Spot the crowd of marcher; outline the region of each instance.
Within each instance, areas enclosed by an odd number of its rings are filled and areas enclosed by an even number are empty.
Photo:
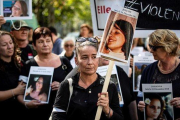
[[[125,71],[118,64],[116,66],[124,103],[123,106],[120,107],[117,89],[114,83],[109,84],[107,92],[103,92],[101,93],[104,82],[104,78],[96,72],[98,67],[101,66],[108,65],[109,61],[106,59],[97,57],[99,43],[100,43],[99,39],[93,36],[92,28],[86,24],[80,25],[80,35],[76,40],[72,37],[66,37],[62,39],[57,36],[57,30],[53,27],[39,27],[33,30],[32,35],[30,31],[32,29],[24,20],[18,20],[13,23],[10,32],[1,30],[0,33],[0,109],[1,117],[5,120],[10,120],[14,119],[21,120],[73,120],[94,120],[98,106],[102,106],[101,120],[139,120],[144,119],[143,113],[147,110],[148,106],[144,102],[141,95],[137,97],[137,94],[133,92],[132,75],[127,75]],[[140,88],[140,92],[142,92],[142,83],[172,83],[173,89],[173,98],[170,103],[174,108],[174,119],[180,119],[180,66],[179,55],[180,41],[176,34],[170,30],[164,29],[158,29],[149,35],[148,49],[157,61],[147,66],[143,71],[141,75]],[[44,104],[40,98],[44,95],[47,100],[47,95],[35,88],[28,95],[24,94],[31,66],[48,67],[53,67],[54,71],[51,86],[51,92],[48,104]],[[37,80],[37,84],[43,86],[44,79],[41,77]],[[0,16],[0,27],[6,22],[2,16]],[[165,120],[158,116],[160,113],[156,117],[152,117],[152,119]],[[131,56],[130,70],[132,70],[132,66],[133,56]],[[32,101],[24,101],[24,97],[28,97]],[[136,39],[134,39],[133,49],[137,44]],[[151,120],[151,116],[147,119]],[[157,100],[155,97],[154,101]]]

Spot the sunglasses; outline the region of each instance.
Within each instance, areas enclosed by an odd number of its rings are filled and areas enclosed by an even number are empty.
[[[75,46],[72,44],[66,44],[65,47],[71,47],[71,48]]]
[[[88,41],[94,43],[98,43],[98,40],[94,38],[88,38],[81,37],[75,41],[78,42],[83,42]]]
[[[159,48],[162,48],[164,46],[154,46],[149,44],[150,49],[154,51],[155,51]]]

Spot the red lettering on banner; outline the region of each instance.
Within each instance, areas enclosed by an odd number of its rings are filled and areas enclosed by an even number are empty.
[[[110,13],[108,12],[112,9],[110,7],[102,6],[97,6],[98,15],[99,14]]]

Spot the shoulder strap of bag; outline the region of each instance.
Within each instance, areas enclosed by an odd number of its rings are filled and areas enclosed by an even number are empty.
[[[73,92],[72,79],[73,78],[69,78],[67,79],[69,83],[69,89],[70,93],[69,96],[69,100],[66,112],[67,113],[69,106],[70,100]]]

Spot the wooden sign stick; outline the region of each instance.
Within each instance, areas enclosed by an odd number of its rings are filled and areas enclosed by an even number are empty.
[[[110,59],[110,61],[107,72],[103,87],[102,92],[107,92],[107,90],[109,83],[110,79],[114,64],[114,61],[111,61]],[[100,120],[101,112],[102,114],[102,109],[103,107],[102,106],[98,106],[96,114],[95,120]],[[104,95],[101,96],[106,97]]]

